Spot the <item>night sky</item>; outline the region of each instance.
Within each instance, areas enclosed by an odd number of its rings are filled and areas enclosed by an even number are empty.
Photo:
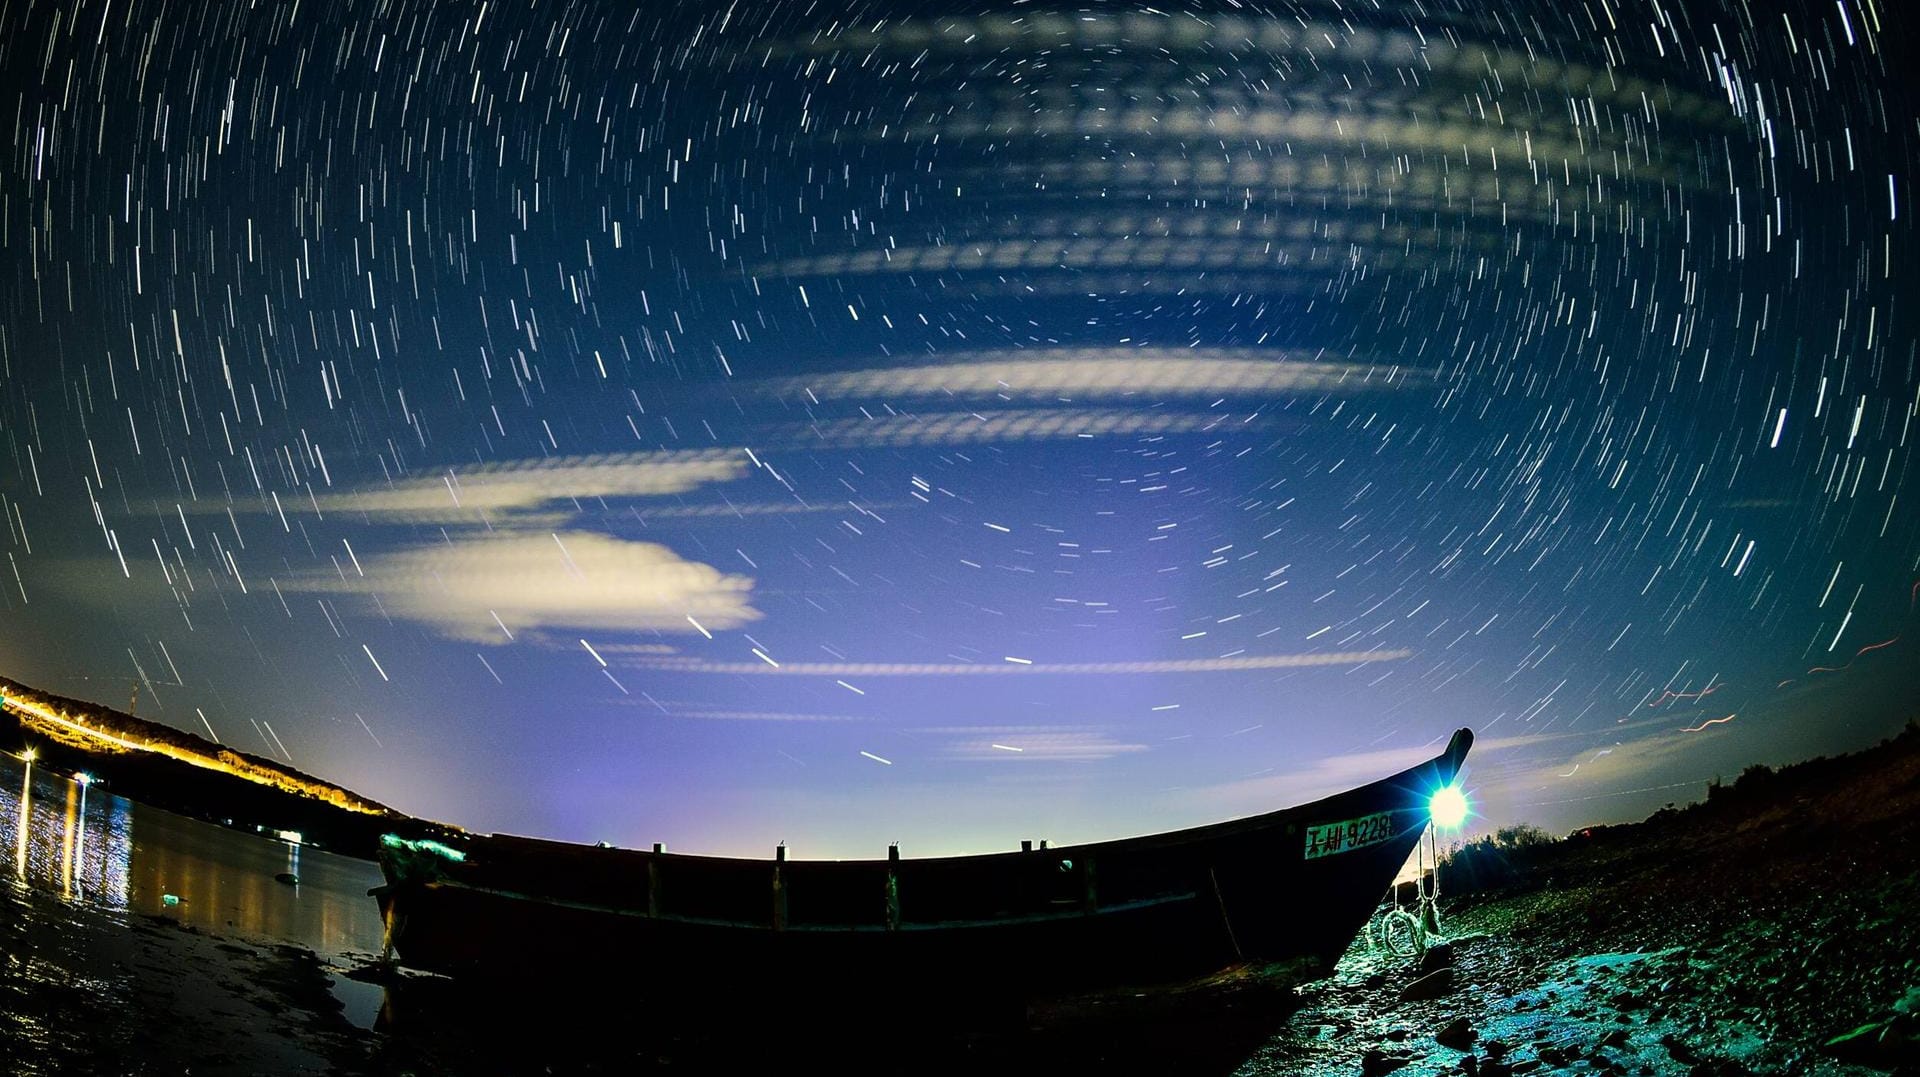
[[[1919,403],[1913,11],[1878,0],[1769,4],[1683,0],[1118,5],[956,4],[0,0],[0,538],[1,674],[218,737],[415,813],[475,828],[743,855],[877,856],[896,839],[910,856],[1122,836],[1250,814],[1368,780],[1435,753],[1458,725],[1479,733],[1468,778],[1486,827],[1635,818],[1747,766],[1863,746],[1914,714],[1920,499],[1910,487]]]

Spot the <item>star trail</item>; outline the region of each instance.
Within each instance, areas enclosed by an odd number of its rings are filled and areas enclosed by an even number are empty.
[[[0,513],[5,515],[3,672],[288,761],[407,811],[477,828],[725,853],[869,856],[898,839],[917,856],[1151,832],[1269,809],[1405,766],[1471,725],[1481,825],[1632,818],[1743,765],[1855,748],[1911,718],[1920,519],[1907,486],[1920,390],[1915,323],[1913,15],[1872,0],[1755,5],[1736,0],[1115,5],[726,3],[0,2]]]

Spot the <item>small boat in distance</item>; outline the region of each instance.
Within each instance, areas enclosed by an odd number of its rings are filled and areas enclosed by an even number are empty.
[[[389,834],[379,853],[386,884],[373,890],[383,912],[388,945],[405,965],[461,978],[574,977],[587,970],[622,969],[622,982],[683,998],[718,989],[731,1003],[757,991],[794,996],[976,996],[985,992],[1029,998],[1172,982],[1251,963],[1297,963],[1324,970],[1347,949],[1428,826],[1434,794],[1451,788],[1474,738],[1460,728],[1440,755],[1401,772],[1308,804],[1197,828],[1088,844],[950,857],[840,861],[757,860],[599,847],[501,835],[415,841]]]

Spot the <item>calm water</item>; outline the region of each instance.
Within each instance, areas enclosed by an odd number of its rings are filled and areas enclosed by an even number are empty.
[[[374,863],[201,822],[116,796],[100,785],[87,788],[42,766],[25,767],[16,756],[0,754],[0,835],[4,835],[4,871],[35,889],[113,913],[165,915],[213,934],[300,945],[344,965],[346,955],[378,953],[383,939],[378,905],[366,892],[382,880]],[[370,1025],[381,1001],[379,988],[334,976],[336,992],[357,1024]],[[284,871],[298,876],[297,886],[275,880]]]

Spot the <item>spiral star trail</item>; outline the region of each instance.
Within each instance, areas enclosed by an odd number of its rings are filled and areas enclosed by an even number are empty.
[[[1481,825],[1633,818],[1722,771],[1860,746],[1911,718],[1920,519],[1908,482],[1916,430],[1914,15],[1874,0],[1756,6],[1735,0],[1117,5],[367,2],[12,2],[0,40],[0,511],[6,518],[4,673],[278,757],[408,811],[482,829],[742,854],[871,855],[897,839],[916,855],[1121,836],[1261,811],[1396,769],[1472,725]]]

